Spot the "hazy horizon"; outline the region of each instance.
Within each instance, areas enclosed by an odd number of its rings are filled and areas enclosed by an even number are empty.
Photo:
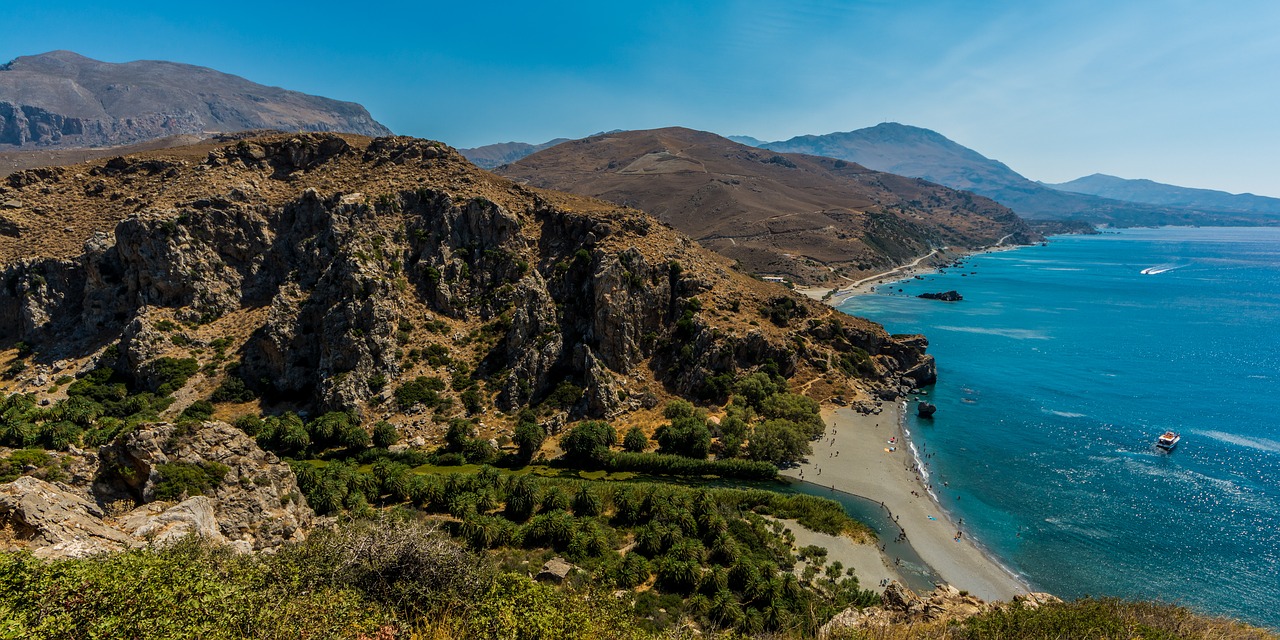
[[[8,34],[0,49],[3,60],[64,48],[107,62],[160,59],[206,66],[262,83],[364,104],[374,117],[398,133],[438,139],[459,147],[582,136],[603,130],[680,126],[768,140],[859,129],[887,120],[932,129],[1035,180],[1057,183],[1096,173],[1195,187],[1280,197],[1274,150],[1280,143],[1273,115],[1280,109],[1280,86],[1265,80],[1265,70],[1280,67],[1280,6],[1251,0],[1226,6],[1197,2],[1144,0],[1117,5],[1096,0],[1038,5],[1009,1],[958,4],[937,0],[919,3],[799,1],[780,8],[764,2],[681,3],[666,1],[624,6],[573,3],[547,7],[519,3],[367,5],[359,11],[334,3],[269,5],[224,1],[215,11],[193,6],[108,6],[76,1],[0,9],[8,23],[41,25]]]

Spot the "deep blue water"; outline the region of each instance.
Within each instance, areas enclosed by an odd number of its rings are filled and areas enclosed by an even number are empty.
[[[981,543],[1038,587],[1062,596],[1107,595],[1174,602],[1280,629],[1280,312],[1280,229],[1169,229],[1128,230],[1097,236],[1057,236],[1050,244],[969,258],[962,268],[879,287],[877,293],[848,300],[841,309],[882,323],[893,333],[924,333],[938,362],[939,382],[926,392],[939,409],[931,423],[910,418],[912,433],[925,450],[933,483],[943,503]],[[1159,453],[1152,442],[1165,428],[1182,432],[1182,442],[1172,454]],[[957,289],[965,300],[949,303],[914,298],[916,293]]]

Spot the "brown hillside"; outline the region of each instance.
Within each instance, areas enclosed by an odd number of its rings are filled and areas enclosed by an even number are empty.
[[[799,282],[815,284],[892,268],[935,248],[974,249],[1005,242],[1020,243],[1039,239],[1012,211],[990,200],[920,180],[873,171],[846,161],[796,154],[781,154],[742,145],[710,133],[678,128],[609,133],[555,146],[496,170],[502,175],[536,186],[564,190],[642,209],[756,273],[785,275]]]
[[[0,345],[24,343],[35,352],[25,369],[11,367],[5,389],[60,397],[54,379],[105,363],[148,386],[161,358],[196,358],[201,368],[179,395],[186,402],[203,397],[234,376],[274,407],[360,410],[365,417],[398,420],[411,434],[440,428],[438,421],[397,412],[391,390],[421,375],[453,380],[444,411],[464,414],[463,388],[480,394],[479,412],[538,404],[565,381],[584,390],[565,417],[636,415],[638,420],[671,395],[699,398],[709,377],[770,368],[816,399],[841,396],[850,401],[894,397],[907,387],[933,379],[933,365],[919,337],[889,337],[880,326],[839,313],[736,271],[731,263],[638,211],[583,197],[525,187],[476,168],[444,144],[414,139],[304,133],[160,150],[98,163],[17,172],[0,185],[6,228],[0,239]],[[239,405],[218,410],[226,417],[251,408]],[[13,348],[0,357],[0,366],[16,362]]]

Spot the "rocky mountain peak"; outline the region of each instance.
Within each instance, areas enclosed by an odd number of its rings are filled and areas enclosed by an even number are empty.
[[[332,131],[384,136],[391,133],[359,105],[270,87],[204,67],[164,61],[100,62],[69,51],[57,51],[18,58],[0,67],[0,144],[23,148],[118,146],[177,135],[264,129],[291,131]]]

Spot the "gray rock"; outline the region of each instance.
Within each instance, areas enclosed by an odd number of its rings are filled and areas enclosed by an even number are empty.
[[[221,482],[208,493],[219,533],[226,539],[250,541],[255,550],[274,548],[287,541],[303,539],[315,516],[302,495],[293,472],[274,455],[259,448],[254,440],[235,427],[222,422],[204,422],[188,434],[171,424],[151,424],[125,435],[99,450],[102,472],[94,488],[95,494],[104,497],[125,495],[143,504],[155,501],[155,488],[159,478],[157,466],[167,463],[214,463],[225,465],[228,470]]]
[[[105,514],[97,505],[40,479],[26,476],[0,486],[0,524],[11,527],[17,540],[35,547],[34,553],[39,557],[81,557],[122,549],[132,544],[134,540],[120,530],[107,526],[102,519]]]
[[[213,542],[225,544],[227,540],[221,533],[215,517],[215,509],[211,500],[205,496],[195,496],[174,505],[156,502],[143,505],[122,517],[119,528],[136,538],[146,540],[155,544],[162,544],[179,540],[189,535],[194,534]]]
[[[535,576],[535,580],[544,581],[561,582],[577,567],[561,557],[557,556],[549,560],[542,566],[541,571]]]

